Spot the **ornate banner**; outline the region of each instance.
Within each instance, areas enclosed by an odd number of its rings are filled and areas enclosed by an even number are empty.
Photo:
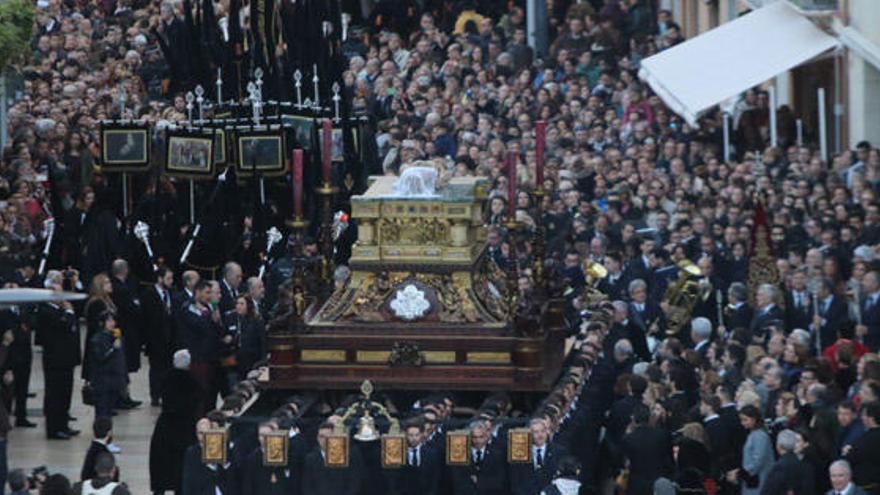
[[[532,462],[531,449],[531,436],[529,428],[513,428],[508,431],[508,462],[514,464],[526,464]]]
[[[751,253],[747,283],[749,300],[753,304],[756,291],[760,285],[767,283],[776,286],[779,282],[779,275],[776,265],[776,261],[773,255],[772,242],[763,204],[758,198],[754,216],[754,223],[751,236],[752,238]]]
[[[225,428],[211,429],[205,431],[201,434],[202,438],[202,464],[225,464],[227,460],[227,448],[228,430]]]
[[[470,463],[470,432],[466,430],[449,431],[446,436],[446,450],[447,454],[446,463],[451,466],[468,466]]]
[[[288,448],[289,436],[287,431],[276,431],[262,435],[263,453],[263,466],[278,467],[287,466],[288,462]]]
[[[394,469],[402,467],[406,464],[406,447],[405,436],[402,434],[386,434],[381,436],[382,458],[382,467],[388,469]]]
[[[347,468],[349,465],[349,436],[345,433],[340,434],[334,433],[327,438],[326,448],[325,465],[332,468]]]

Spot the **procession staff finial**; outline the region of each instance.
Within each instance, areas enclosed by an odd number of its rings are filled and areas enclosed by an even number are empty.
[[[332,89],[334,94],[332,98],[334,105],[334,121],[338,123],[340,122],[340,104],[341,98],[339,93],[340,91],[340,86],[338,82],[334,82]]]
[[[313,80],[312,78],[314,89],[314,106],[320,110],[320,103],[319,84],[320,78],[319,80],[317,64],[313,64]]]
[[[295,88],[297,101],[296,102],[296,107],[301,110],[302,107],[302,96],[301,92],[302,80],[302,73],[298,68],[293,75],[294,84]]]

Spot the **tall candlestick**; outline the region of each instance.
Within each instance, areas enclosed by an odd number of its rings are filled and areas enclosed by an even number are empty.
[[[517,164],[516,153],[511,150],[508,154],[507,165],[508,163],[508,199],[509,221],[515,221],[516,202],[517,182]]]
[[[303,192],[303,149],[295,149],[293,152],[293,185],[294,207],[294,215],[296,219],[301,219],[303,212],[302,208]]]
[[[332,122],[328,119],[323,122],[323,178],[324,184],[329,186],[331,182],[332,142]]]
[[[535,146],[536,158],[535,173],[536,189],[542,189],[544,180],[544,157],[546,133],[546,121],[540,120],[536,122],[536,141]]]

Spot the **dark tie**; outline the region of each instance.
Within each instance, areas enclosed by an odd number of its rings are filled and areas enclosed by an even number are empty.
[[[476,459],[475,463],[479,465],[480,464],[482,463],[483,458],[483,454],[482,450],[477,450],[476,453]]]
[[[162,301],[165,307],[166,311],[166,312],[170,312],[170,300],[169,296],[168,291],[163,290],[162,293]]]
[[[544,447],[541,447],[537,449],[536,456],[536,463],[538,468],[542,468],[544,463],[543,448]]]

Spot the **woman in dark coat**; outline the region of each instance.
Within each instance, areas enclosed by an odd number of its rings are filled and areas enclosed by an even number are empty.
[[[85,306],[86,332],[84,357],[82,366],[81,375],[82,379],[88,381],[91,379],[92,356],[91,347],[91,340],[94,335],[100,332],[102,328],[100,322],[103,315],[108,312],[115,313],[116,309],[111,297],[112,293],[112,284],[109,278],[106,274],[102,273],[93,277],[91,281],[89,293],[89,298]]]
[[[674,448],[676,464],[676,483],[682,488],[694,490],[701,490],[704,485],[704,480],[710,476],[711,462],[712,458],[708,448],[708,438],[703,427],[698,423],[686,423],[680,431],[681,435],[677,440]]]
[[[150,446],[150,473],[151,489],[153,493],[163,493],[167,491],[179,492],[182,488],[182,475],[185,453],[190,446],[196,443],[195,430],[195,413],[196,403],[193,399],[197,394],[197,386],[189,374],[190,356],[188,350],[179,350],[173,356],[174,369],[168,374],[163,384],[162,411],[156,423]]]
[[[224,318],[224,323],[228,333],[234,337],[234,347],[238,373],[238,377],[232,384],[236,383],[250,371],[255,363],[265,358],[266,354],[266,338],[265,325],[255,312],[253,300],[245,296],[241,296],[236,299],[234,309],[227,313]]]

